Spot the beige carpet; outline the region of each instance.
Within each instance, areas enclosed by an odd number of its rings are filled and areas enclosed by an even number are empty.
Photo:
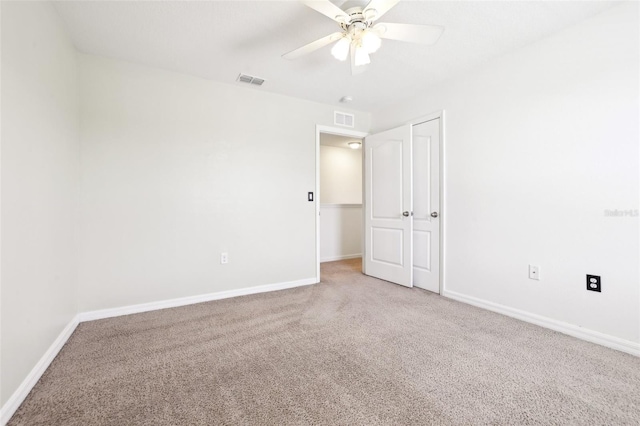
[[[14,417],[9,425],[218,425],[353,424],[518,425],[522,424],[601,425],[640,425],[640,359],[416,289],[408,289],[361,275],[357,260],[322,265],[322,284],[86,323],[81,324]]]

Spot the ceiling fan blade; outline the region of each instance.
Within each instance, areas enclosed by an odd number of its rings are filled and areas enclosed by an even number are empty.
[[[368,66],[369,65],[362,65],[356,66],[355,63],[356,47],[352,44],[350,47],[350,55],[351,75],[354,76],[360,74],[361,74],[367,70]]]
[[[283,58],[293,60],[312,52],[329,44],[340,39],[344,35],[340,32],[336,32],[320,39],[314,41],[301,47],[289,52],[282,55]]]
[[[444,30],[444,27],[439,26],[390,23],[381,23],[374,26],[374,29],[381,38],[431,45],[437,42]]]
[[[302,3],[311,8],[324,15],[337,22],[349,22],[349,15],[337,6],[332,3],[328,0],[303,0]]]
[[[365,16],[367,16],[367,10],[375,10],[375,13],[371,19],[371,21],[375,21],[381,17],[398,3],[401,0],[371,0],[364,10]]]

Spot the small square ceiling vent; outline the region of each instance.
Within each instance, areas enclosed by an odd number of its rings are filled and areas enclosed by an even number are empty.
[[[253,84],[254,85],[261,86],[265,81],[264,79],[248,75],[243,74],[239,74],[237,81],[245,83]]]

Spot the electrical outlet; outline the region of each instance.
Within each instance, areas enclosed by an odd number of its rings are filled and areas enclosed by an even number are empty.
[[[220,258],[220,263],[223,264],[227,264],[228,262],[228,253],[224,252],[225,253],[221,253]]]
[[[587,275],[586,278],[587,286],[587,290],[590,291],[601,292],[601,277],[599,276],[591,275]]]
[[[529,279],[536,280],[540,280],[540,271],[538,266],[530,265],[529,266]]]

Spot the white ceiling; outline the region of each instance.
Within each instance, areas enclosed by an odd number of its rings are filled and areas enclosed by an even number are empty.
[[[320,133],[320,145],[325,146],[329,146],[350,149],[353,149],[348,146],[348,142],[357,141],[362,141],[362,139],[342,136],[330,134]]]
[[[372,63],[366,73],[351,77],[348,63],[335,60],[330,54],[330,45],[295,61],[283,60],[280,55],[339,29],[335,22],[296,1],[61,1],[55,6],[67,27],[73,42],[79,51],[185,73],[213,80],[330,104],[338,104],[341,96],[350,95],[355,99],[348,107],[363,111],[373,111],[407,97],[440,81],[558,31],[613,6],[614,2],[559,1],[555,2],[489,1],[470,2],[462,1],[402,1],[379,21],[442,25],[446,30],[435,47],[384,40],[381,49],[371,56]],[[240,72],[267,79],[260,88],[235,81]]]

